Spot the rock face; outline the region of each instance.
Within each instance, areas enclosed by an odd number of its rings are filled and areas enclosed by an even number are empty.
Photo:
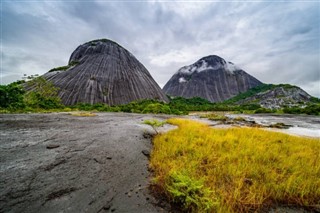
[[[213,55],[202,58],[193,64],[188,66],[185,66],[179,69],[166,84],[163,89],[165,93],[171,96],[179,96],[187,98],[200,97],[208,100],[212,102],[220,102],[228,99],[242,92],[244,92],[251,88],[258,86],[258,85],[263,84],[258,80],[230,62],[226,62],[223,58]]]
[[[99,103],[105,103],[111,105],[125,104],[134,101],[145,99],[156,99],[162,101],[168,101],[166,96],[151,76],[147,69],[127,50],[111,40],[102,39],[88,42],[78,47],[72,54],[69,61],[69,65],[60,69],[46,73],[44,77],[51,81],[55,86],[59,88],[59,95],[65,105],[73,105],[79,103],[88,103],[92,104]]]
[[[299,87],[286,84],[284,85],[274,85],[274,87],[266,91],[258,93],[243,100],[238,101],[237,103],[240,104],[248,104],[253,103],[258,104],[262,107],[270,109],[279,109],[285,107],[289,107],[300,106],[305,104],[311,101],[312,97],[307,93]]]

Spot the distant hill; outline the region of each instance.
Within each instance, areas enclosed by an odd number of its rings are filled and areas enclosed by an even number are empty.
[[[163,89],[166,94],[170,96],[187,98],[200,97],[205,99],[213,103],[223,101],[235,96],[252,88],[262,84],[261,82],[238,67],[231,62],[227,62],[221,57],[214,55],[210,55],[200,59],[192,65],[182,67],[176,72],[166,84]]]
[[[288,84],[281,84],[277,85],[271,84],[263,84],[258,86],[236,96],[224,102],[226,104],[241,104],[239,105],[248,104],[257,104],[264,108],[271,109],[278,109],[287,107],[289,108],[293,107],[302,106],[312,102],[319,102],[319,99],[313,97],[306,92],[300,88],[296,86]]]

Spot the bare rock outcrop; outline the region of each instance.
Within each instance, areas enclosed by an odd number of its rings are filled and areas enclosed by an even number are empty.
[[[220,102],[235,96],[240,93],[262,84],[259,80],[250,75],[230,62],[226,62],[223,58],[215,55],[211,55],[202,58],[193,64],[188,66],[185,66],[179,69],[166,84],[163,89],[166,94],[172,96],[179,96],[187,98],[200,97],[208,100],[212,102]]]
[[[256,94],[244,99],[237,102],[237,104],[250,104],[252,103],[259,104],[261,107],[271,109],[280,109],[284,107],[288,107],[303,106],[310,102],[311,102],[313,97],[311,96],[306,92],[300,88],[299,87],[287,84],[282,84],[278,85],[274,85],[273,87],[266,91],[260,92]]]
[[[134,101],[145,99],[154,99],[167,102],[167,98],[145,67],[127,50],[115,42],[107,39],[101,39],[88,42],[79,46],[71,55],[68,66],[57,68],[50,71],[43,76],[59,88],[59,95],[62,101],[66,105],[73,105],[79,103],[88,103],[92,104],[99,103],[105,103],[109,105],[114,105],[125,104]]]

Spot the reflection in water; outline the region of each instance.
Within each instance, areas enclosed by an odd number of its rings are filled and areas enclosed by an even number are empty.
[[[320,130],[318,129],[311,129],[300,127],[290,127],[292,128],[282,130],[283,132],[288,133],[297,134],[297,135],[313,137],[320,137]]]

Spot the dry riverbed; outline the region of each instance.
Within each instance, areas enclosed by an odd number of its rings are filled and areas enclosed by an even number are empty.
[[[169,205],[162,201],[156,200],[150,193],[148,189],[151,177],[148,168],[148,156],[152,147],[151,138],[154,131],[150,126],[143,124],[144,120],[151,119],[164,120],[173,116],[117,113],[97,113],[97,116],[89,117],[79,117],[73,116],[68,113],[53,113],[49,114],[0,114],[0,160],[1,164],[0,173],[1,177],[0,188],[0,212],[150,212],[169,212]],[[320,125],[320,118],[312,116],[297,116],[283,115],[279,116],[265,115],[238,115],[254,120],[258,123],[272,123],[278,121],[311,131],[312,133],[305,131],[302,135],[314,137],[313,133],[319,133]],[[210,123],[207,119],[202,119]],[[170,128],[166,126],[164,130]]]

